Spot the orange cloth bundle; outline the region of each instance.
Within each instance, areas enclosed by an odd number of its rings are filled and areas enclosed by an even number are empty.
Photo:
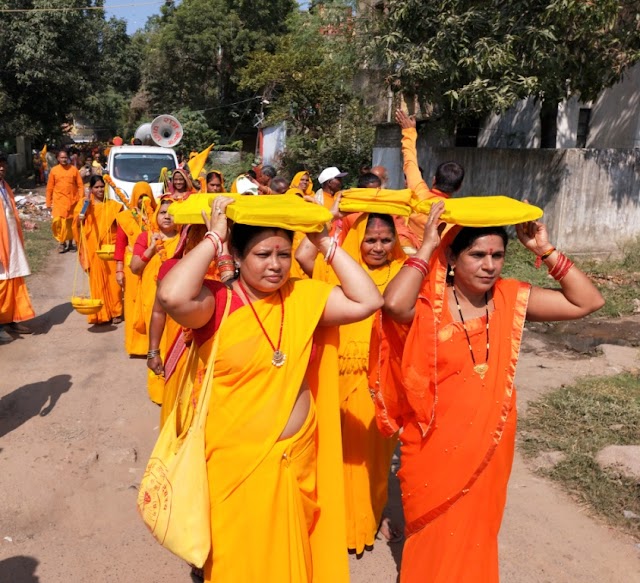
[[[233,221],[241,224],[279,228],[307,233],[312,232],[320,232],[326,223],[330,222],[332,218],[330,211],[318,205],[310,204],[297,196],[288,194],[268,196],[246,196],[225,193],[221,196],[233,198],[234,202],[227,207],[226,214]],[[202,211],[210,214],[212,200],[220,194],[202,194],[190,195],[186,201],[172,204],[168,209],[177,224],[203,224]]]
[[[342,191],[342,197],[340,202],[339,209],[344,212],[369,212],[394,215],[409,216],[412,210],[410,204],[411,199],[413,192],[409,189],[397,190],[374,188],[353,188]]]
[[[471,227],[506,226],[537,220],[542,217],[543,211],[539,207],[522,202],[506,196],[478,196],[448,199],[444,201],[445,207],[441,220],[447,223]],[[414,205],[414,212],[428,214],[432,205],[442,199],[426,199]]]

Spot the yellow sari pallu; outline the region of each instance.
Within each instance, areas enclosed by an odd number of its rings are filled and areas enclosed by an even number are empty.
[[[349,580],[345,542],[339,410],[337,390],[337,340],[334,328],[315,330],[333,286],[311,280],[288,281],[281,289],[283,301],[275,294],[253,304],[260,321],[270,338],[278,340],[283,305],[284,319],[281,349],[286,355],[285,363],[279,368],[272,365],[273,351],[249,306],[244,306],[233,312],[221,326],[206,432],[206,449],[211,507],[212,552],[205,566],[205,581],[223,583],[258,581],[284,583],[341,583]],[[306,420],[298,432],[290,438],[278,440],[286,425],[300,389],[304,382],[309,384],[313,398]],[[312,358],[314,333],[319,342]]]

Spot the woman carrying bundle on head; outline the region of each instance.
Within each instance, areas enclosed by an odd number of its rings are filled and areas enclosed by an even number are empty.
[[[346,509],[347,547],[350,551],[360,554],[372,548],[378,531],[388,540],[397,542],[402,534],[391,525],[389,518],[382,518],[387,499],[388,479],[391,459],[398,439],[383,436],[376,427],[375,410],[369,386],[370,343],[374,314],[367,319],[340,327],[339,358],[339,382]],[[344,238],[341,248],[358,262],[382,293],[393,277],[398,273],[406,258],[398,242],[394,219],[391,215],[374,213],[351,213],[347,222],[352,225]],[[312,246],[305,240],[296,256],[306,273],[314,278],[335,283],[335,274]]]
[[[507,485],[513,460],[516,420],[514,377],[525,320],[544,321],[578,319],[599,309],[605,301],[587,276],[549,243],[545,226],[536,220],[515,226],[519,241],[543,261],[561,289],[547,289],[501,277],[508,238],[503,227],[452,227],[441,241],[443,201],[432,205],[420,249],[386,288],[384,312],[397,322],[410,326],[404,347],[395,344],[394,328],[386,317],[385,335],[392,355],[402,354],[401,376],[390,374],[391,358],[383,365],[375,395],[380,414],[389,433],[402,427],[400,476],[407,540],[404,547],[400,583],[493,583],[498,581],[498,535],[506,499]]]
[[[149,230],[151,221],[157,205],[149,183],[142,181],[135,183],[131,197],[131,210],[124,210],[115,217],[118,225],[116,236],[116,242],[114,258],[116,262],[116,280],[124,291],[125,337],[125,350],[130,355],[146,355],[148,351],[148,335],[145,322],[141,288],[141,278],[133,273],[130,266],[135,244],[141,233]]]
[[[216,337],[218,344],[212,383],[201,389],[210,391],[205,441],[210,500],[212,549],[204,570],[205,580],[219,583],[243,581],[275,581],[282,583],[337,583],[349,581],[345,546],[343,492],[337,392],[336,326],[365,319],[381,306],[381,295],[363,269],[341,249],[332,249],[332,263],[341,287],[314,280],[290,280],[292,232],[268,225],[280,223],[274,211],[272,222],[265,219],[262,227],[235,223],[229,234],[226,213],[231,198],[217,197],[213,202],[206,238],[172,268],[159,285],[158,298],[170,316],[191,329],[201,362],[208,359]],[[229,285],[205,280],[205,273],[228,239],[240,275]],[[308,236],[324,255],[330,250],[331,242],[325,230]],[[265,206],[279,204],[277,197],[265,197]]]
[[[89,324],[116,323],[122,322],[123,307],[121,295],[122,291],[117,279],[115,259],[102,259],[98,253],[103,245],[109,245],[115,242],[117,226],[117,216],[123,209],[122,205],[114,200],[105,199],[105,183],[102,176],[95,175],[90,178],[88,195],[76,204],[73,214],[73,235],[79,246],[79,260],[83,269],[89,274],[89,283],[92,299],[102,299],[103,305],[99,312],[87,316]]]
[[[160,269],[164,262],[174,256],[180,237],[180,232],[168,210],[174,200],[169,196],[163,196],[160,201],[150,221],[150,229],[139,234],[134,247],[130,267],[132,273],[140,278],[140,299],[142,306],[142,310],[135,309],[142,318],[134,324],[139,329],[144,328],[149,334],[157,287],[157,277]],[[151,400],[158,404],[162,404],[162,397],[164,390],[164,365],[167,351],[170,347],[166,346],[166,338],[175,336],[169,332],[164,334],[161,338],[149,338],[149,342],[147,355],[148,361],[155,359],[155,366],[148,374],[148,389]],[[179,328],[175,321],[172,326]]]

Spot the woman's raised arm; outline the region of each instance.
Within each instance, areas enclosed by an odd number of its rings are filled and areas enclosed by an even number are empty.
[[[204,278],[211,262],[216,258],[218,250],[215,241],[215,236],[207,236],[176,264],[158,284],[157,298],[161,306],[176,322],[185,327],[197,329],[205,325],[213,316],[215,309],[215,301],[213,295],[203,284]],[[216,233],[223,244],[226,240],[228,235],[227,218],[225,214],[225,208],[234,200],[227,197],[217,196],[212,203],[212,210],[210,219],[203,211],[203,215],[208,232]]]
[[[400,323],[408,323],[412,321],[415,313],[415,306],[424,277],[419,270],[411,268],[402,268],[388,285],[384,293],[384,312],[394,320]],[[440,235],[445,223],[439,224],[439,220],[444,208],[444,202],[440,201],[432,205],[424,231],[423,243],[414,257],[427,263],[440,243]]]

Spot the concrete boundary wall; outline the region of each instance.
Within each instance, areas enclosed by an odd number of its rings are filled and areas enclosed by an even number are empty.
[[[544,209],[545,213],[543,220],[549,228],[552,242],[560,248],[572,253],[615,253],[619,251],[619,244],[640,235],[640,149],[539,149],[437,148],[423,147],[419,142],[418,159],[430,186],[437,165],[446,161],[455,161],[463,165],[466,175],[463,187],[457,196],[488,195],[504,194],[520,200],[526,199]],[[402,168],[398,166],[400,147],[381,146],[374,149],[374,164],[387,164],[390,175],[390,186],[396,188],[402,187]]]

